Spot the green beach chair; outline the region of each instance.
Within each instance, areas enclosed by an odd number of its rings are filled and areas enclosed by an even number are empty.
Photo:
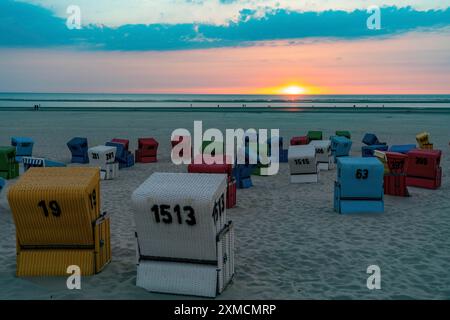
[[[309,131],[307,135],[310,141],[315,140],[321,140],[323,139],[323,135],[322,131]]]
[[[335,132],[335,135],[338,136],[347,137],[345,138],[351,139],[351,135],[350,131],[345,131],[341,130],[340,132],[339,130]]]
[[[16,160],[16,148],[11,146],[5,147],[0,147],[0,177],[7,179],[13,179],[19,176],[19,164]]]

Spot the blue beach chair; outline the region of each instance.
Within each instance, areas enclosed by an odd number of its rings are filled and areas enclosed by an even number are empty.
[[[0,177],[0,194],[1,192],[5,186],[6,184],[6,183],[5,179],[4,179]]]
[[[390,153],[391,152],[394,152],[399,153],[406,154],[410,151],[417,148],[415,144],[406,144],[404,145],[394,145],[389,148]]]
[[[361,150],[362,152],[362,157],[374,157],[374,154],[375,150],[382,151],[388,151],[388,146],[385,144],[379,144],[377,145],[371,145],[363,146]]]
[[[71,162],[74,163],[86,164],[89,163],[88,150],[88,142],[87,138],[80,137],[76,137],[72,139],[66,144],[71,152],[72,156]]]
[[[343,136],[334,136],[330,138],[331,142],[331,148],[332,154],[334,157],[334,161],[336,164],[338,156],[339,157],[343,157],[351,155],[350,154],[351,149],[352,145],[352,141],[349,139]]]
[[[127,168],[133,166],[135,162],[134,159],[134,155],[127,150],[125,144],[118,142],[108,142],[104,145],[109,146],[116,147],[117,149],[116,156],[116,160],[119,164],[119,169]]]
[[[252,173],[256,167],[256,165],[250,164],[236,164],[233,169],[233,176],[234,176],[236,180],[236,184],[237,188],[242,189],[244,189],[252,187],[253,185],[251,177]]]
[[[338,159],[337,164],[337,180],[335,183],[334,206],[335,211],[342,214],[357,213],[382,213],[384,210],[384,189],[383,185],[384,171],[384,166],[378,159],[374,158],[343,157]]]
[[[22,157],[26,156],[31,157],[32,155],[34,143],[33,139],[26,137],[12,137],[11,140],[11,145],[16,148],[16,159],[17,163],[22,161]]]
[[[283,137],[274,137],[274,139],[278,140],[279,144],[279,163],[287,163],[288,161],[288,149],[283,149]],[[268,149],[268,155],[270,156],[272,155],[271,150],[271,144],[272,142],[270,137],[267,141]]]

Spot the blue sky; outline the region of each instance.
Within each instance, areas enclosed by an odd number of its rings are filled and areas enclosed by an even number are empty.
[[[306,7],[302,1],[235,1],[231,0],[211,1],[134,1],[79,1],[82,17],[83,28],[79,30],[69,30],[66,26],[67,6],[77,2],[60,0],[56,1],[49,0],[23,1],[1,0],[0,5],[0,47],[28,47],[41,48],[59,46],[69,46],[92,50],[172,50],[221,47],[228,46],[247,46],[256,41],[265,41],[314,38],[336,38],[351,39],[364,37],[387,36],[419,29],[439,29],[450,25],[450,8],[447,1],[402,1],[402,7],[392,6],[382,6],[382,29],[375,31],[366,28],[366,20],[369,15],[360,3],[370,4],[365,1],[346,1],[346,6],[338,5],[332,10],[333,1],[317,1],[315,6]],[[155,6],[155,2],[161,2],[157,10],[150,10],[149,3]],[[221,14],[206,14],[212,10],[219,11]],[[146,9],[153,14],[138,14]],[[389,5],[389,1],[378,1],[382,4]],[[271,2],[277,3],[270,7]]]

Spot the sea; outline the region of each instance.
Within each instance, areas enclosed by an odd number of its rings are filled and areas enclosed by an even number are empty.
[[[173,94],[103,94],[99,93],[93,94],[89,93],[0,93],[0,110],[20,110],[33,109],[35,105],[39,105],[41,110],[90,110],[94,111],[121,110],[147,111],[166,109],[187,109],[204,110],[222,108],[227,108],[231,110],[287,110],[291,111],[320,110],[334,108],[363,108],[410,109],[433,110],[450,108],[450,94],[430,95],[303,95],[297,96],[275,95],[257,95]]]

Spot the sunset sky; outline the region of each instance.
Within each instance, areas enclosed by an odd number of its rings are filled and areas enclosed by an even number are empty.
[[[91,1],[85,0],[32,0],[24,1],[0,0],[0,92],[176,93],[273,94],[291,93],[302,94],[403,94],[450,93],[450,1],[400,1],[381,1],[323,0],[311,1],[277,0],[166,0]],[[66,25],[68,5],[78,5],[81,10],[82,30],[69,30]],[[381,9],[381,30],[369,30],[366,25],[369,5],[379,5]]]

